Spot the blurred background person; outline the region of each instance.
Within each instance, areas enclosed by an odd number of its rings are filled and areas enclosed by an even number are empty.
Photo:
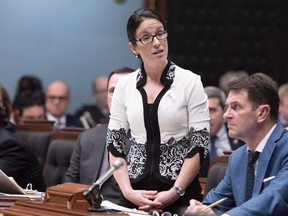
[[[9,121],[10,115],[10,101],[9,96],[4,92],[7,92],[4,87],[0,85],[0,168],[7,176],[12,177],[17,183],[21,187],[25,189],[27,184],[31,183],[34,190],[36,189],[43,192],[46,191],[46,187],[39,163],[36,157],[28,147],[23,140],[24,139],[19,139],[15,132],[16,132],[14,124]]]
[[[227,98],[229,92],[228,91],[228,84],[229,82],[240,78],[244,76],[247,76],[248,74],[249,73],[244,70],[240,70],[236,71],[230,70],[221,75],[221,76],[219,80],[219,86],[224,92]]]
[[[78,118],[72,115],[67,113],[67,111],[70,101],[70,93],[68,85],[63,81],[59,80],[56,80],[48,84],[46,91],[46,98],[45,102],[46,114],[46,118],[50,121],[55,121],[54,127],[60,129],[64,127],[83,127],[83,125]]]
[[[5,120],[7,121],[12,120],[13,123],[14,120],[11,114],[12,106],[12,105],[9,95],[7,91],[1,83],[0,86],[0,106],[2,106],[4,110],[6,119]]]
[[[92,88],[93,98],[95,100],[95,104],[87,105],[82,106],[76,113],[75,115],[83,122],[87,121],[88,125],[84,126],[87,124],[85,122],[83,126],[90,128],[95,126],[100,123],[107,123],[109,118],[109,111],[107,103],[107,83],[108,77],[103,75],[101,75],[94,80],[92,84]]]
[[[283,84],[279,87],[278,92],[280,100],[279,111],[279,120],[282,125],[286,128],[288,129],[288,83],[284,83],[286,84]]]
[[[232,151],[245,144],[240,140],[229,137],[227,124],[224,118],[226,97],[224,91],[217,87],[213,86],[208,86],[204,88],[204,90],[208,97],[209,108],[210,126],[210,133],[209,152],[201,167],[200,174],[203,178],[207,176],[208,169],[211,162],[216,156],[222,156],[224,151]]]
[[[67,171],[65,178],[65,182],[73,182],[85,184],[92,184],[108,170],[109,166],[108,156],[108,152],[106,148],[106,139],[108,123],[100,124],[92,128],[81,133],[78,138],[77,142],[70,161],[70,165]],[[126,67],[113,70],[108,78],[108,87],[107,98],[108,106],[110,109],[113,94],[114,90],[119,79],[125,76],[135,70]],[[120,190],[118,185],[115,180],[113,176],[102,185],[101,190],[101,194],[105,199],[115,203],[119,203]],[[128,152],[130,144],[129,140],[130,136],[128,135],[126,140],[127,144],[125,150],[126,154]]]
[[[17,95],[13,103],[14,117],[15,123],[17,124],[21,124],[26,120],[42,120],[46,119],[45,108],[45,96],[44,92],[37,90],[32,92],[30,91],[25,91]]]
[[[19,110],[13,108],[17,108],[13,105],[16,104],[16,98],[18,101],[19,95],[23,92],[28,92],[26,91],[32,92],[37,91],[44,92],[43,89],[42,80],[38,77],[34,75],[24,75],[20,77],[20,78],[17,82],[15,95],[14,98],[12,105],[12,111],[11,113],[13,118],[15,118],[19,117]]]

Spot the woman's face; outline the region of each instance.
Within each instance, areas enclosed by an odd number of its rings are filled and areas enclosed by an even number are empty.
[[[144,65],[149,64],[158,64],[162,62],[166,64],[168,55],[168,45],[167,38],[157,39],[156,35],[159,38],[161,38],[165,32],[163,25],[160,21],[156,19],[148,18],[143,21],[136,30],[135,35],[137,41],[135,45],[130,42],[129,45],[130,48],[135,55],[140,55]],[[152,42],[144,45],[140,40],[142,39],[142,42],[150,36],[155,36],[153,37],[152,38]]]

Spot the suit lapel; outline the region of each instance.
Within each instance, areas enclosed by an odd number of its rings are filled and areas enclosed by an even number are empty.
[[[237,204],[241,204],[245,202],[245,196],[246,196],[245,192],[246,182],[247,164],[248,157],[247,152],[247,147],[245,144],[245,147],[242,147],[241,152],[241,154],[239,154],[238,158],[235,158],[234,163],[237,165],[233,171],[232,175],[236,177],[235,180],[235,188],[233,189],[237,190],[237,193],[234,194],[238,196],[234,198],[236,199]]]
[[[96,144],[93,144],[93,148],[94,156],[92,159],[92,164],[96,164],[95,165],[94,167],[96,168],[93,173],[90,174],[94,177],[94,181],[98,179],[99,178],[99,174],[101,169],[102,161],[105,152],[106,144],[106,137],[108,124],[102,124],[104,125],[95,126],[98,127],[97,134]],[[106,135],[103,135],[104,134]]]
[[[270,160],[273,154],[274,150],[276,146],[276,142],[281,138],[283,131],[280,125],[278,123],[268,140],[262,152],[259,157],[258,164],[257,172],[254,185],[253,194],[260,194],[263,183],[264,178],[270,176],[265,176],[269,163]]]

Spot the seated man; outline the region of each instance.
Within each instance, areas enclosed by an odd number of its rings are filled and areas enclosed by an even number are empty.
[[[22,121],[29,120],[42,120],[46,119],[45,112],[45,94],[41,91],[37,90],[39,91],[26,91],[22,92],[16,96],[16,97],[13,104],[14,115],[14,119],[16,124],[20,124],[24,122]]]
[[[46,101],[45,105],[46,111],[46,116],[49,121],[55,121],[55,123],[54,127],[58,129],[60,129],[64,127],[83,127],[83,125],[78,118],[74,116],[67,113],[67,111],[70,101],[70,93],[68,85],[64,82],[59,80],[57,80],[48,84],[48,86],[46,90]]]
[[[203,162],[201,168],[199,172],[202,178],[207,176],[209,166],[211,161],[217,156],[222,156],[224,151],[233,151],[245,144],[241,141],[230,137],[229,138],[227,125],[223,116],[225,109],[225,105],[226,97],[224,91],[217,87],[213,86],[209,86],[204,88],[205,93],[207,94],[209,105],[210,129],[210,137],[211,135],[209,146],[209,153]]]
[[[109,167],[108,156],[108,152],[106,148],[106,138],[108,123],[99,125],[80,134],[70,162],[70,165],[67,171],[65,178],[65,182],[73,182],[87,184],[91,184],[100,177],[107,171]],[[103,184],[101,189],[101,193],[105,199],[118,204],[120,190],[113,176]],[[131,69],[127,71],[126,68],[115,69],[109,76],[108,81],[108,90],[107,99],[109,109],[111,106],[112,96],[116,85],[119,79],[134,70]],[[128,144],[126,150],[127,152],[129,148]]]
[[[109,120],[109,111],[107,103],[107,87],[108,77],[103,75],[101,75],[94,80],[92,85],[92,89],[93,97],[95,101],[95,104],[91,104],[84,105],[78,110],[76,112],[75,116],[79,117],[81,121],[86,120],[89,128],[96,126],[98,124],[107,123]]]
[[[284,83],[286,84],[281,85],[278,90],[279,95],[280,99],[279,112],[279,120],[282,125],[288,129],[288,83]]]
[[[25,189],[28,183],[32,183],[32,188],[42,192],[46,191],[46,187],[44,181],[40,167],[36,157],[24,144],[22,140],[19,140],[15,134],[15,128],[13,124],[8,121],[9,117],[9,113],[5,103],[6,100],[3,100],[3,95],[0,90],[0,169],[8,176],[13,177],[19,186]]]
[[[261,73],[257,73],[231,82],[229,85],[230,92],[226,101],[226,111],[223,117],[228,121],[229,136],[243,140],[247,144],[235,150],[230,157],[227,170],[223,180],[219,183],[217,187],[209,192],[202,203],[196,200],[190,200],[190,205],[184,215],[217,215],[221,214],[233,216],[252,215],[287,215],[288,209],[288,183],[287,179],[288,173],[288,133],[277,120],[278,116],[279,98],[277,90],[277,84],[267,75]],[[227,198],[224,202],[220,203],[212,208],[205,207],[223,198]]]

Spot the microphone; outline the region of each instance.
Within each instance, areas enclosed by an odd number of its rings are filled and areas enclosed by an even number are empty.
[[[84,117],[91,126],[92,127],[96,126],[97,125],[93,118],[92,117],[90,113],[91,112],[85,111],[83,114]]]
[[[119,160],[118,160],[114,161],[114,162],[109,170],[95,182],[92,184],[86,192],[89,193],[94,191],[96,187],[97,188],[100,189],[102,185],[107,179],[111,177],[114,171],[117,170],[123,166],[123,162]]]

